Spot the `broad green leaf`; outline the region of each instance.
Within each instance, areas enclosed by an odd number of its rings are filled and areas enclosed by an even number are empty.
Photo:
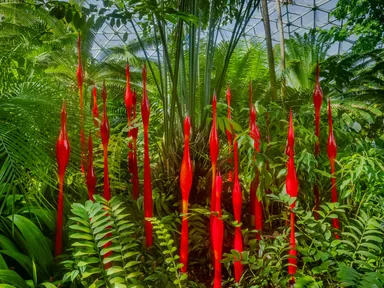
[[[136,278],[137,277],[141,275],[142,275],[142,273],[138,271],[134,272],[133,272],[127,275],[126,279]]]
[[[13,219],[14,223],[21,233],[24,238],[25,242],[25,248],[28,252],[29,256],[36,261],[39,266],[45,273],[50,274],[49,272],[53,266],[53,257],[47,240],[41,231],[37,228],[35,224],[28,219],[22,216],[16,214],[7,218]]]
[[[120,267],[116,266],[114,266],[110,268],[106,271],[107,276],[108,275],[109,276],[117,273],[124,272],[124,269]]]
[[[53,284],[48,282],[43,282],[45,283],[42,283],[38,286],[41,287],[51,288],[55,288],[57,287]]]
[[[29,257],[21,253],[17,252],[10,251],[4,250],[0,250],[0,254],[4,254],[12,258],[21,265],[30,276],[31,277],[33,277],[33,274],[32,261]],[[49,275],[45,275],[46,277]]]
[[[94,241],[93,240],[93,239],[92,235],[84,233],[74,233],[69,236],[69,237],[73,239],[86,240]]]
[[[29,288],[25,281],[14,271],[12,270],[0,270],[0,280],[10,284],[18,288]]]
[[[130,267],[134,266],[141,263],[140,261],[131,261],[127,263],[124,267],[124,269],[126,269]]]

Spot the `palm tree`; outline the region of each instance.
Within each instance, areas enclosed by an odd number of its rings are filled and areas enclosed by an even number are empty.
[[[325,36],[315,30],[311,30],[310,32],[303,35],[296,34],[286,41],[286,62],[288,85],[289,85],[298,89],[307,89],[312,90],[314,86],[314,74],[316,63],[324,60],[330,47],[330,42],[325,41]]]

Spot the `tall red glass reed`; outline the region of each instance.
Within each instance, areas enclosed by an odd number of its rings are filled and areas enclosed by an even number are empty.
[[[257,191],[259,183],[259,172],[257,167],[255,167],[255,177],[251,184],[250,193],[251,215],[254,220],[256,230],[259,231],[256,235],[256,237],[259,241],[261,239],[260,234],[263,228],[263,213],[262,202],[257,196]],[[253,104],[251,104],[250,117],[250,137],[253,139],[255,152],[256,153],[260,152],[260,139],[261,139],[259,130],[256,121],[256,111]],[[256,165],[256,160],[255,163]]]
[[[103,196],[108,202],[111,198],[109,178],[108,163],[108,148],[110,133],[109,120],[108,122],[106,102],[107,96],[107,92],[105,84],[105,81],[103,81],[102,93],[103,107],[103,112],[102,119],[100,127],[100,131],[103,148],[104,156],[104,191]],[[112,264],[112,261],[104,265],[104,269],[110,268]],[[104,258],[108,258],[112,254],[112,250],[104,255]],[[113,244],[109,242],[104,245],[104,248],[106,248]],[[108,234],[109,237],[112,234]]]
[[[238,149],[237,142],[235,139],[233,143],[234,151],[234,183],[232,195],[233,208],[234,212],[234,220],[241,224],[242,198],[242,194],[238,174]],[[241,226],[237,226],[235,229],[234,250],[237,250],[240,254],[243,250],[243,243],[242,239]],[[241,277],[243,272],[243,266],[241,263],[241,259],[235,259],[234,267],[234,271],[235,277],[236,282],[240,282]]]
[[[103,195],[105,199],[109,201],[111,197],[110,188],[109,178],[108,165],[108,146],[110,134],[109,121],[108,121],[106,104],[107,94],[106,88],[105,85],[105,81],[103,81],[102,95],[103,105],[103,112],[102,119],[100,127],[100,132],[102,141],[104,156],[104,193]]]
[[[298,181],[295,168],[294,161],[294,137],[293,122],[292,109],[290,112],[289,124],[288,139],[287,152],[288,150],[289,159],[287,165],[286,187],[286,191],[288,195],[293,198],[297,198],[298,194]],[[290,233],[290,248],[289,253],[290,257],[288,260],[289,265],[288,268],[288,274],[292,276],[291,280],[291,284],[295,284],[295,278],[297,261],[296,257],[297,253],[296,251],[295,228],[295,215],[293,209],[296,204],[296,200],[290,205],[290,222],[291,226]]]
[[[93,102],[92,113],[94,126],[96,129],[96,137],[98,137],[100,136],[99,127],[99,123],[98,121],[99,117],[99,113],[97,101],[97,92],[96,85],[94,85],[92,92],[93,98]]]
[[[337,147],[333,131],[333,129],[331,105],[330,99],[328,99],[328,115],[329,129],[329,133],[327,147],[328,157],[330,162],[332,179],[331,177],[332,188],[331,195],[331,200],[333,203],[338,202],[338,198],[336,186],[335,167],[335,161],[337,154]],[[333,221],[333,227],[337,229],[341,228],[340,227],[338,218],[334,218]],[[338,234],[335,238],[339,238]]]
[[[143,95],[141,105],[141,110],[142,118],[144,129],[144,208],[145,218],[150,218],[153,216],[152,197],[152,191],[150,169],[149,147],[148,130],[150,111],[150,107],[147,92],[146,86],[146,82],[147,72],[145,64],[142,71],[143,85]],[[152,230],[152,225],[150,221],[145,220],[146,246],[148,247],[152,246],[153,241]]]
[[[134,127],[131,129],[131,133],[133,144],[133,161],[131,169],[132,169],[132,186],[133,192],[132,190],[134,200],[137,200],[139,196],[139,181],[138,174],[137,153],[137,145],[138,127]],[[136,118],[137,108],[137,98],[136,91],[134,91],[133,94],[133,116],[132,118],[133,122]]]
[[[83,94],[83,90],[84,72],[81,57],[81,39],[80,34],[79,32],[77,41],[78,57],[77,78],[78,86],[79,90],[80,106],[80,134],[81,156],[81,170],[83,174],[84,172],[84,166],[86,161],[85,150],[85,144],[84,123],[84,113]]]
[[[128,137],[130,138],[132,135],[131,119],[133,100],[133,94],[130,88],[130,75],[129,64],[127,64],[126,67],[126,89],[124,97],[125,107],[126,105],[126,111],[128,126]],[[134,159],[133,153],[134,155],[132,139],[128,139],[130,140],[128,146],[128,167],[129,173],[133,174],[134,166],[133,168],[134,163]],[[133,197],[134,199],[134,195],[132,195]],[[132,181],[133,183],[133,178]]]
[[[317,159],[320,153],[320,114],[322,103],[323,96],[321,86],[320,88],[319,74],[320,72],[319,63],[317,63],[316,72],[316,81],[315,88],[313,94],[313,98],[315,113],[315,134],[317,138],[316,140],[315,147],[315,156]],[[319,210],[320,201],[320,197],[319,190],[317,183],[318,179],[316,177],[314,187],[315,207],[315,211]],[[315,219],[318,219],[319,216],[317,212],[314,213]]]
[[[212,126],[211,128],[209,146],[210,144],[210,154],[212,166],[212,179],[211,200],[210,209],[211,213],[210,220],[210,230],[212,231],[213,220],[213,216],[212,212],[214,211],[215,205],[215,189],[214,191],[215,183],[216,171],[218,155],[219,151],[219,142],[217,129],[216,114],[217,100],[216,93],[214,93],[212,104]],[[211,235],[211,243],[213,243],[213,235]]]
[[[182,228],[181,232],[180,255],[180,261],[183,265],[180,272],[187,272],[188,262],[188,221],[187,217],[188,209],[188,204],[189,196],[192,184],[193,173],[192,168],[192,164],[190,156],[189,142],[190,134],[190,117],[186,115],[184,123],[184,151],[181,169],[180,174],[180,186],[182,194]]]
[[[228,129],[226,129],[226,133],[228,141],[229,159],[228,161],[231,166],[232,162],[232,134],[233,130],[232,128],[232,124],[230,124],[230,128]],[[230,87],[228,84],[227,93],[226,91],[227,107],[227,117],[228,121],[231,121],[231,105],[230,100],[231,102],[231,96]],[[231,182],[233,181],[233,172],[231,168],[228,172],[228,181]]]
[[[96,177],[93,165],[93,146],[91,133],[89,134],[88,145],[88,164],[86,180],[89,198],[90,200],[94,201],[94,199],[93,195],[95,194],[96,182]]]
[[[224,231],[224,226],[222,218],[221,202],[222,182],[221,174],[217,173],[215,181],[215,212],[212,229],[213,229],[212,234],[216,236],[213,238],[214,261],[214,288],[221,288],[221,267],[222,251]]]
[[[66,108],[66,103],[64,102],[61,113],[61,127],[59,136],[56,145],[56,156],[58,164],[59,186],[58,204],[57,215],[56,233],[55,250],[55,256],[58,256],[62,254],[62,245],[63,223],[63,209],[64,203],[63,188],[65,171],[68,164],[70,152],[70,146],[68,138],[68,134],[66,128],[66,121],[67,117]]]

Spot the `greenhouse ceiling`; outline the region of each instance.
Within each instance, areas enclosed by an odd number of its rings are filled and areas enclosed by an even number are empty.
[[[331,14],[337,4],[337,0],[268,0],[269,13],[271,28],[272,40],[274,45],[279,44],[279,35],[277,13],[277,1],[281,2],[281,12],[285,39],[289,39],[290,36],[296,33],[301,34],[308,32],[311,28],[329,29],[335,26],[340,26],[342,22],[334,18]],[[136,37],[132,25],[128,23],[117,28],[112,26],[106,21],[101,29],[97,32],[96,40],[92,49],[94,57],[100,60],[105,56],[105,51],[109,48],[122,45],[124,38],[124,34],[128,35],[127,42],[134,40]],[[261,7],[255,11],[251,20],[248,24],[245,30],[244,36],[246,40],[255,40],[264,41],[265,37]],[[353,45],[355,39],[351,38],[345,41],[333,43],[327,54],[339,54],[349,50]],[[231,24],[220,28],[219,41],[229,39],[232,32]],[[101,1],[90,0],[91,4],[103,5]]]

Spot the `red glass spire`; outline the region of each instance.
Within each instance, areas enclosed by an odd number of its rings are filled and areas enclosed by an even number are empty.
[[[126,69],[126,89],[124,99],[125,104],[126,108],[126,112],[128,125],[128,137],[131,137],[132,135],[131,119],[133,100],[133,94],[130,88],[130,74],[129,65],[127,62]],[[128,170],[132,175],[132,182],[133,184],[134,158],[133,143],[133,139],[129,139],[128,148]],[[133,195],[133,198],[135,198],[135,195]]]
[[[286,154],[287,155],[289,156],[291,152],[292,152],[294,156],[294,152],[293,150],[294,142],[294,135],[292,119],[292,110],[290,110],[289,126],[288,135],[287,141]]]
[[[192,163],[190,157],[189,143],[190,133],[190,117],[186,115],[184,123],[184,152],[180,174],[180,185],[182,193],[182,229],[181,233],[180,256],[180,262],[184,265],[181,269],[181,272],[187,272],[188,262],[188,221],[187,219],[189,194],[191,189],[193,173],[192,168]]]
[[[318,157],[320,153],[320,114],[323,96],[321,86],[320,88],[319,74],[320,72],[319,63],[317,63],[316,70],[316,81],[315,88],[313,94],[313,99],[315,111],[315,134],[317,137],[315,145],[315,157]],[[317,180],[316,178],[314,186],[315,206],[315,211],[319,211],[320,199],[319,190],[317,184]],[[318,219],[318,213],[316,212],[314,213],[315,219]]]
[[[338,202],[338,198],[336,186],[335,167],[335,161],[337,154],[337,148],[335,138],[333,132],[332,115],[330,99],[328,99],[328,115],[329,129],[329,133],[327,147],[328,157],[330,162],[332,178],[331,177],[332,187],[331,198],[332,202]],[[340,227],[338,218],[334,218],[333,221],[333,227],[337,229],[341,228]],[[338,238],[338,235],[335,236]]]
[[[144,129],[144,206],[145,218],[151,218],[153,214],[152,207],[152,191],[150,169],[149,147],[148,130],[150,111],[150,107],[148,98],[147,93],[146,84],[146,80],[147,72],[145,64],[142,72],[143,84],[143,94],[141,106],[141,110],[142,118]],[[152,224],[147,220],[145,221],[146,241],[146,246],[148,247],[152,246],[153,241],[152,230]]]
[[[238,141],[234,140],[234,179],[234,183],[232,195],[233,208],[234,212],[234,219],[239,223],[241,223],[242,198],[242,194],[238,174],[238,149],[237,142]],[[241,230],[241,226],[235,227],[234,249],[241,253],[242,253],[243,249],[242,237]],[[241,263],[241,259],[236,259],[234,266],[235,278],[236,282],[239,282],[243,272],[243,267]]]
[[[211,200],[210,209],[211,213],[210,220],[210,230],[212,231],[213,220],[213,216],[212,212],[214,211],[215,205],[215,182],[217,162],[219,149],[219,142],[217,129],[216,118],[216,112],[217,100],[216,93],[214,93],[212,104],[212,126],[210,134],[210,143],[209,141],[210,149],[210,154],[212,166],[212,181]],[[211,235],[211,242],[213,245],[213,235]]]
[[[90,132],[89,136],[88,145],[88,165],[86,181],[87,186],[88,190],[89,199],[93,201],[94,201],[93,195],[95,194],[96,182],[96,177],[93,165],[93,152],[92,137]]]
[[[256,122],[256,111],[254,107],[254,106],[251,107],[250,116],[250,136],[254,141],[254,147],[256,152],[260,152],[260,134],[259,129]]]
[[[230,124],[230,129],[226,129],[226,133],[228,141],[228,148],[230,157],[228,161],[231,166],[232,160],[231,156],[232,152],[232,124]],[[227,93],[226,91],[227,107],[227,118],[230,122],[231,120],[231,106],[230,102],[231,98],[230,86],[228,84]],[[228,181],[231,182],[232,182],[233,174],[232,169],[230,169],[228,173]]]
[[[256,194],[259,183],[259,170],[255,166],[256,172],[255,177],[251,184],[250,193],[251,215],[255,222],[255,227],[257,231],[262,231],[263,227],[263,217],[262,202],[258,198]],[[254,142],[254,146],[256,153],[260,152],[260,135],[258,127],[256,121],[256,112],[253,104],[251,104],[250,117],[250,136]],[[260,241],[261,238],[258,232],[255,237]],[[255,163],[256,165],[256,160]]]
[[[130,114],[132,107],[133,101],[133,97],[132,92],[130,86],[130,75],[129,64],[126,64],[126,89],[124,99],[126,107],[128,122],[130,118]]]
[[[80,32],[78,35],[77,43],[78,53],[78,57],[77,78],[78,86],[79,90],[80,102],[80,133],[81,155],[81,170],[83,174],[84,172],[84,166],[86,161],[85,152],[85,145],[84,124],[84,114],[83,93],[83,88],[84,74],[82,62],[81,57],[81,41]]]
[[[100,118],[99,117],[99,113],[97,101],[97,90],[95,85],[94,85],[92,93],[93,95],[93,101],[92,114],[94,119],[93,120],[95,128],[99,128],[99,123],[96,119]]]
[[[109,141],[110,133],[109,123],[107,115],[106,106],[107,93],[105,85],[105,81],[103,81],[102,95],[103,103],[103,112],[101,125],[100,127],[100,131],[102,142],[104,154],[104,193],[103,195],[105,199],[109,201],[111,197],[109,180],[108,167],[108,145]]]
[[[57,211],[56,237],[55,246],[55,256],[58,256],[62,254],[62,248],[63,216],[63,207],[64,203],[63,194],[63,188],[65,171],[68,164],[70,152],[70,146],[67,133],[66,126],[66,120],[67,116],[66,109],[66,103],[64,102],[62,107],[61,116],[61,128],[60,132],[59,137],[56,144],[56,156],[58,164],[59,184],[58,208]]]
[[[315,88],[313,94],[313,100],[315,111],[315,134],[317,138],[315,145],[315,154],[317,157],[320,153],[320,141],[319,143],[320,137],[320,114],[323,96],[321,87],[320,86],[319,76],[320,70],[319,65],[317,62],[316,73],[316,81]]]
[[[297,198],[298,192],[298,181],[295,168],[293,154],[294,156],[294,134],[292,116],[292,109],[290,112],[289,128],[288,139],[288,144],[289,158],[287,166],[286,187],[286,193],[292,197]],[[297,263],[296,254],[295,226],[295,215],[292,209],[296,206],[296,200],[291,205],[291,212],[290,219],[291,217],[290,245],[289,256],[293,256],[288,259],[289,266],[288,267],[288,274],[292,276],[291,282],[295,283],[294,275],[296,274],[296,267]]]
[[[291,284],[295,284],[295,280],[294,276],[296,273],[297,267],[297,253],[296,249],[295,230],[295,214],[291,211],[290,218],[290,223],[291,227],[290,234],[290,247],[289,254],[290,258],[288,258],[288,264],[289,262],[288,270],[288,274],[292,276],[291,279]]]
[[[139,180],[138,176],[137,155],[137,145],[138,127],[135,127],[131,129],[131,134],[133,141],[133,163],[131,168],[132,170],[131,174],[132,172],[133,198],[135,200],[137,200],[139,195]],[[137,102],[137,98],[136,91],[134,91],[133,94],[133,120],[137,119],[136,118]]]
[[[216,175],[215,186],[215,214],[212,227],[213,231],[211,231],[214,236],[213,240],[214,260],[214,288],[221,288],[221,267],[222,251],[224,231],[224,226],[222,218],[221,203],[222,179],[220,174]]]

